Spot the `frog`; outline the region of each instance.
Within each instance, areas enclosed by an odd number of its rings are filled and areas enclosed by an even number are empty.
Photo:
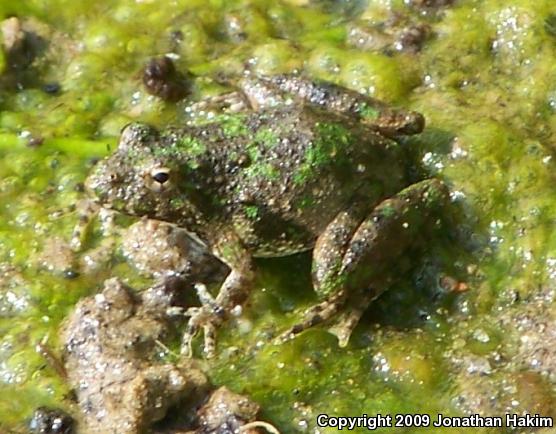
[[[200,305],[183,312],[189,319],[183,336],[182,353],[192,355],[192,339],[202,331],[204,335],[203,351],[208,358],[215,355],[217,330],[243,306],[254,286],[256,274],[254,259],[287,256],[309,251],[312,255],[311,277],[318,302],[305,311],[300,321],[277,336],[274,341],[281,344],[320,324],[329,324],[329,331],[337,336],[340,347],[346,346],[353,330],[369,304],[393,284],[396,263],[439,217],[449,198],[448,187],[436,177],[412,181],[404,139],[423,130],[426,122],[420,113],[390,106],[384,102],[331,82],[313,80],[300,74],[283,74],[271,76],[249,76],[239,80],[233,92],[194,103],[192,111],[206,115],[182,124],[158,128],[137,121],[123,128],[116,151],[95,165],[85,183],[86,190],[99,206],[129,215],[171,222],[196,234],[217,258],[230,268],[215,297],[201,284],[197,285]]]

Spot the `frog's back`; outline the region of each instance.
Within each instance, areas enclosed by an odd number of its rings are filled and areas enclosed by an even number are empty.
[[[241,237],[256,256],[282,256],[311,248],[316,238],[337,213],[344,209],[357,197],[368,201],[370,208],[380,200],[397,192],[405,183],[405,168],[398,144],[380,135],[354,120],[307,106],[293,106],[260,113],[254,113],[209,126],[203,130],[204,137],[210,137],[208,153],[214,178],[221,180],[219,186],[210,188],[212,194],[226,205],[225,218],[232,219]]]

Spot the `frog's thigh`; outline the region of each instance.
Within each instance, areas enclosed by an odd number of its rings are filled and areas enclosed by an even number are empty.
[[[346,286],[352,289],[366,288],[376,281],[377,275],[403,252],[423,230],[423,224],[430,221],[431,213],[441,207],[448,197],[446,186],[437,179],[429,179],[411,185],[390,198],[383,201],[368,213],[362,214],[366,210],[362,204],[354,204],[352,208],[339,214],[329,225],[317,241],[313,255],[313,285],[319,297],[324,298]]]
[[[339,213],[318,238],[313,250],[312,273],[313,286],[319,298],[325,298],[338,289],[336,280],[341,269],[343,257],[356,230],[368,212],[369,206],[360,201],[356,201],[351,207]]]
[[[396,276],[396,261],[427,226],[435,221],[434,215],[448,199],[448,192],[444,184],[434,178],[411,185],[394,196],[380,203],[359,226],[350,241],[342,261],[342,265],[337,278],[345,283],[351,299],[347,307],[330,331],[337,335],[341,346],[346,345],[350,335],[363,313],[371,302],[390,286],[391,282]]]
[[[446,201],[448,196],[446,188],[439,180],[424,180],[408,187],[389,199],[383,201],[362,220],[358,220],[356,212],[341,213],[327,228],[318,240],[314,253],[313,275],[315,292],[326,299],[306,312],[303,322],[295,326],[283,336],[290,337],[308,328],[332,318],[348,299],[347,309],[331,331],[339,337],[340,344],[345,345],[352,331],[368,304],[388,287],[388,279],[382,278],[389,273],[386,269],[400,256],[423,229],[424,223],[428,222],[433,212]]]
[[[363,288],[374,282],[379,273],[386,271],[385,268],[392,266],[394,260],[399,257],[424,230],[427,224],[434,223],[433,214],[445,204],[448,197],[447,187],[440,181],[436,179],[428,179],[409,186],[390,198],[383,201],[364,219],[355,232],[349,243],[342,261],[342,265],[339,274],[347,280],[349,286],[355,288]]]

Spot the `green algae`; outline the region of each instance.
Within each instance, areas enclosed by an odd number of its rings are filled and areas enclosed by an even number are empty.
[[[221,332],[218,357],[208,365],[212,381],[249,395],[263,406],[263,416],[286,433],[304,431],[319,413],[342,415],[410,413],[459,414],[453,402],[453,367],[442,353],[507,300],[506,288],[518,288],[522,298],[540,286],[554,285],[556,246],[553,154],[556,141],[556,53],[553,1],[461,0],[440,14],[425,17],[435,34],[419,54],[368,52],[345,46],[350,17],[329,12],[317,5],[297,6],[293,2],[239,1],[176,1],[170,9],[160,3],[117,0],[96,2],[0,0],[0,16],[34,16],[84,44],[73,56],[61,56],[37,66],[36,76],[62,85],[60,95],[47,95],[34,83],[22,89],[3,88],[0,99],[0,265],[14,269],[21,278],[0,279],[0,430],[22,432],[24,421],[38,405],[72,407],[65,384],[34,348],[46,336],[56,350],[58,326],[80,297],[96,292],[103,278],[119,275],[135,283],[134,273],[122,264],[71,280],[41,267],[36,259],[49,238],[56,236],[68,239],[77,217],[70,207],[84,197],[79,187],[94,159],[108,154],[115,146],[118,130],[132,119],[160,126],[187,120],[181,104],[166,104],[145,93],[136,76],[149,57],[175,50],[177,68],[199,74],[193,96],[199,97],[215,87],[203,81],[216,72],[226,75],[239,73],[249,63],[255,72],[276,73],[303,67],[315,78],[329,80],[425,113],[428,127],[422,136],[405,141],[427,175],[440,175],[449,185],[459,212],[455,221],[469,232],[468,244],[457,242],[445,226],[418,263],[402,258],[395,271],[409,267],[403,278],[370,307],[347,349],[339,349],[333,335],[315,329],[278,348],[269,343],[269,330],[279,332],[297,321],[302,310],[317,301],[310,284],[310,257],[306,256],[258,262],[258,281],[244,320],[250,327],[226,326]],[[389,9],[416,17],[420,14],[402,1],[388,2],[363,2],[358,17],[379,20],[389,15]],[[439,293],[434,273],[439,269],[468,281],[470,289],[462,295]],[[488,327],[489,343],[466,340],[460,345],[471,354],[490,354],[510,337]],[[245,35],[235,39],[219,29],[226,14],[236,14],[245,24]],[[224,133],[232,137],[245,133],[241,124],[230,124]],[[180,31],[185,42],[173,47],[168,29]],[[28,147],[30,136],[44,139],[38,148]],[[271,145],[274,139],[269,131],[256,139]],[[478,268],[476,279],[465,272],[470,264]],[[324,161],[319,153],[307,156],[315,163]],[[462,314],[462,306],[470,306],[470,314]],[[418,432],[432,433],[440,431],[424,428]]]

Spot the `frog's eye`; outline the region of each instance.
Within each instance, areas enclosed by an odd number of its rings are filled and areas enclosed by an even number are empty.
[[[167,172],[159,171],[151,175],[153,179],[153,180],[161,184],[162,184],[166,183],[169,179],[169,175]]]
[[[150,185],[151,190],[156,191],[161,191],[169,186],[170,182],[170,169],[163,167],[159,167],[151,170],[150,175]]]

